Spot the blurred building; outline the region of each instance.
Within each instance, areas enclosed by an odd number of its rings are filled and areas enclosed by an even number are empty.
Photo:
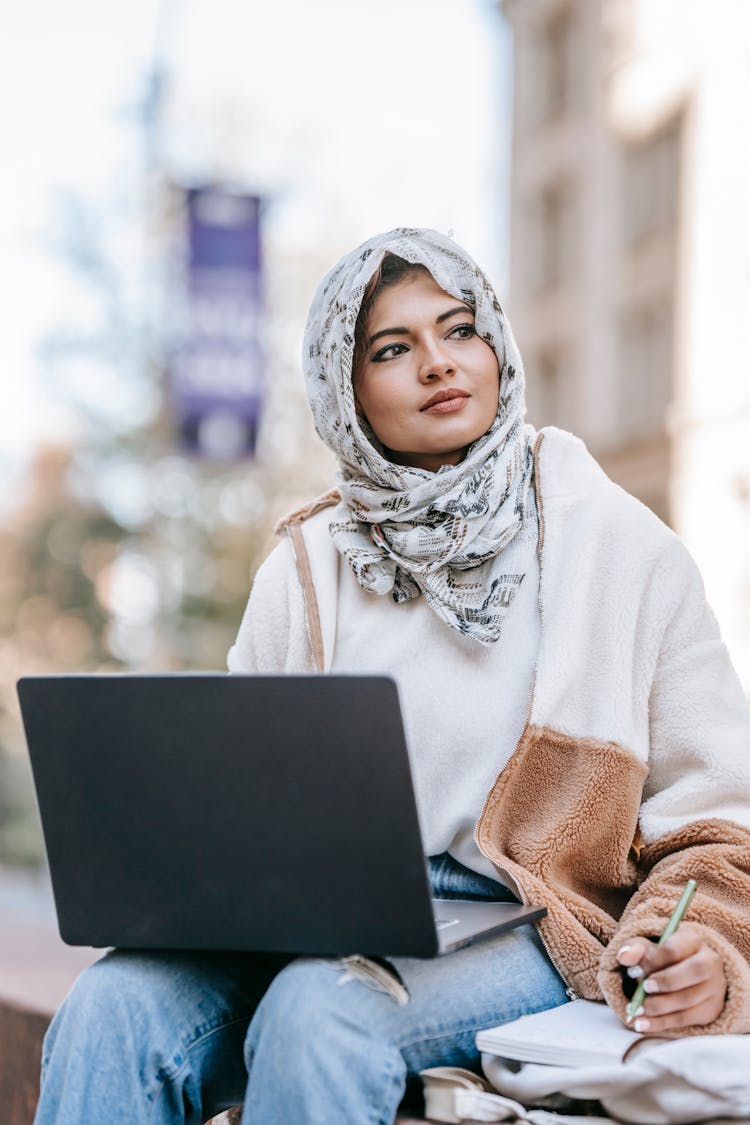
[[[510,314],[526,361],[530,418],[537,424],[553,423],[580,434],[609,474],[673,525],[699,562],[713,607],[746,688],[750,692],[750,248],[750,154],[742,112],[750,102],[750,5],[720,0],[505,0],[502,8],[514,31],[515,79]]]

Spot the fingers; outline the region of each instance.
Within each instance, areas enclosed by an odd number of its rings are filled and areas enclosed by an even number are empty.
[[[721,962],[716,952],[701,944],[697,950],[681,960],[670,961],[665,968],[647,968],[645,971],[647,978],[643,984],[648,995],[673,993],[686,990],[710,980],[717,966],[721,967]]]
[[[721,959],[717,953],[700,941],[697,935],[685,932],[676,934],[661,946],[640,938],[629,939],[618,952],[618,961],[635,977],[646,976],[645,986],[646,996],[633,1024],[636,1031],[653,1033],[709,1023],[718,1017],[723,1007],[726,993],[726,980]]]
[[[699,949],[705,948],[697,935],[687,931],[678,931],[661,946],[640,937],[628,940],[619,950],[616,957],[623,966],[642,970],[627,974],[637,979],[642,976],[648,976],[666,967],[681,961],[697,953]]]
[[[625,967],[639,967],[642,960],[646,954],[649,948],[654,948],[653,943],[643,938],[636,937],[628,940],[618,951],[617,956],[619,963]],[[629,974],[629,975],[635,978],[644,975],[644,970]]]
[[[721,1013],[724,1003],[725,987],[718,992],[695,989],[685,994],[675,994],[674,1000],[687,1006],[662,1014],[652,1011],[655,1001],[648,997],[642,1006],[642,1013],[633,1020],[633,1029],[640,1034],[657,1034],[668,1031],[673,1031],[695,1026],[704,1026],[714,1021]],[[691,997],[699,1002],[689,1003]]]

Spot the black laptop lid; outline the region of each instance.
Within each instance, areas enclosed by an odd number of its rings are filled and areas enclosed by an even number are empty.
[[[62,938],[71,944],[324,953],[379,952],[428,956],[437,951],[431,904],[396,687],[389,678],[365,676],[259,676],[203,674],[26,677],[18,685]]]

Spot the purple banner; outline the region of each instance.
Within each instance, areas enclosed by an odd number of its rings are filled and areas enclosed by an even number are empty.
[[[184,316],[169,365],[172,408],[183,444],[195,453],[213,459],[226,460],[253,455],[263,401],[262,310],[262,279],[258,198],[217,187],[190,189],[186,195],[188,222],[188,245]]]

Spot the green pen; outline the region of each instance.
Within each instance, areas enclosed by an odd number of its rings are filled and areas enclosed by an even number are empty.
[[[680,899],[667,923],[663,932],[656,945],[662,945],[673,935],[684,916],[692,899],[697,887],[695,880],[688,879]],[[647,994],[645,990],[645,983],[648,978],[644,976],[639,982],[635,991],[627,1006],[626,1017],[628,1022],[632,1021],[641,1006]]]

